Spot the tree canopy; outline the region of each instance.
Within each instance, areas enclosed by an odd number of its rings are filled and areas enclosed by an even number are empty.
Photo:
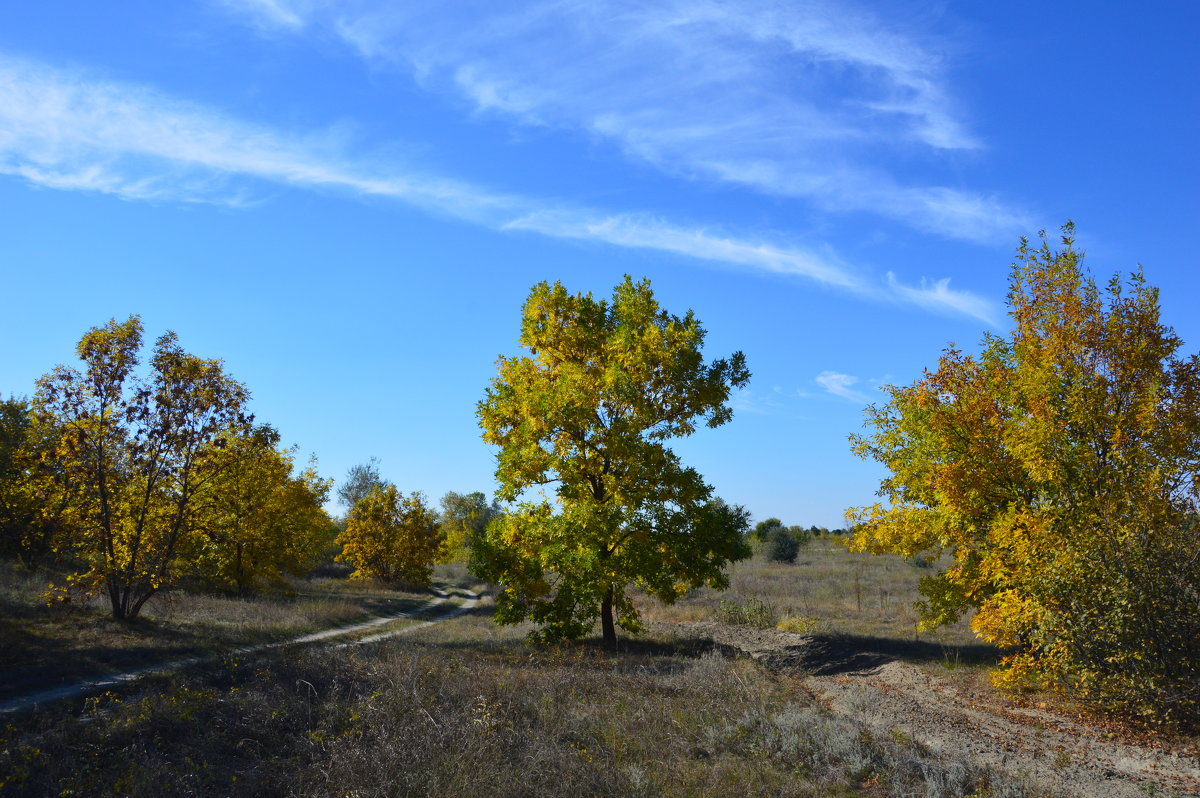
[[[407,496],[390,483],[382,487],[375,486],[355,504],[347,518],[346,527],[337,538],[343,549],[336,559],[352,564],[355,570],[350,577],[360,579],[377,579],[384,582],[426,587],[431,583],[432,569],[445,542],[434,513],[426,504],[422,495],[416,492]]]
[[[446,539],[446,548],[447,556],[461,556],[464,550],[469,551],[475,539],[481,535],[489,523],[501,514],[501,508],[495,500],[490,501],[485,493],[477,491],[464,494],[449,490],[440,500],[442,510],[439,517],[439,522]]]
[[[345,480],[337,489],[338,500],[349,510],[353,508],[357,503],[375,488],[385,489],[388,483],[383,480],[379,467],[380,463],[377,457],[370,457],[367,462],[355,465],[348,470]]]
[[[947,551],[955,560],[945,572],[923,578],[925,627],[949,622],[973,607],[972,626],[982,638],[1012,650],[998,676],[1000,683],[1067,686],[1080,696],[1153,720],[1196,722],[1200,704],[1200,526],[1197,515],[1200,455],[1200,360],[1176,356],[1182,341],[1159,320],[1157,293],[1138,272],[1100,288],[1084,270],[1068,224],[1058,251],[1043,237],[1039,248],[1022,241],[1010,280],[1009,306],[1015,327],[1007,337],[987,335],[977,357],[948,348],[937,366],[911,385],[889,387],[890,402],[867,409],[868,434],[852,438],[856,453],[883,463],[891,472],[879,489],[886,501],[851,512],[860,523],[852,544],[859,549],[933,558]]]
[[[148,377],[138,376],[143,327],[138,316],[131,316],[122,324],[114,320],[85,334],[76,348],[84,370],[60,365],[39,381],[34,407],[42,425],[59,429],[55,448],[44,455],[56,464],[47,487],[67,495],[62,521],[64,535],[56,544],[86,559],[87,569],[72,576],[72,584],[88,592],[101,588],[108,594],[115,618],[135,617],[149,597],[175,579],[177,561],[190,543],[197,524],[196,495],[220,470],[214,459],[204,456],[212,446],[222,447],[225,435],[250,423],[243,410],[248,394],[242,385],[225,375],[220,361],[201,359],[182,350],[174,333],[166,333],[154,343]]]
[[[245,432],[231,431],[210,446],[206,456],[212,463],[214,474],[198,495],[198,534],[188,566],[188,573],[212,586],[245,592],[263,584],[281,584],[284,574],[302,575],[315,564],[314,559],[332,540],[335,533],[333,522],[323,508],[332,483],[320,477],[313,462],[297,473],[295,466],[295,450],[280,449],[280,435],[273,427],[262,425]]]
[[[472,565],[478,575],[504,585],[497,601],[497,621],[512,624],[529,617],[540,625],[539,638],[549,640],[582,636],[600,619],[605,641],[614,645],[616,624],[632,632],[640,629],[637,612],[625,591],[630,584],[669,603],[698,585],[727,586],[724,565],[750,555],[744,536],[748,523],[746,511],[719,501],[697,471],[684,465],[664,441],[692,434],[700,422],[715,428],[729,421],[733,413],[726,403],[732,389],[745,386],[750,376],[741,353],[706,364],[701,353],[705,332],[691,311],[681,318],[660,309],[647,280],[635,283],[627,276],[608,301],[569,292],[559,283],[535,285],[523,308],[520,342],[529,354],[498,359],[498,373],[477,409],[485,441],[499,447],[496,474],[499,498],[519,504],[477,538]],[[543,494],[553,489],[553,503]]]

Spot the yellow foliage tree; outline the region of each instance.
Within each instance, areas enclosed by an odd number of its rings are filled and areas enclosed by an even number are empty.
[[[43,489],[65,496],[55,548],[83,560],[84,569],[72,576],[72,585],[86,592],[107,592],[115,619],[135,618],[151,595],[175,581],[179,562],[193,543],[198,522],[196,495],[220,468],[206,453],[228,429],[244,427],[248,422],[242,411],[248,395],[243,386],[225,375],[220,361],[201,359],[182,350],[174,333],[168,332],[155,342],[147,378],[137,375],[143,330],[137,315],[120,324],[114,320],[85,334],[76,348],[84,370],[60,366],[39,380],[34,406],[40,424],[59,431],[54,446],[43,455],[53,465]]]
[[[1200,710],[1200,535],[1197,511],[1200,456],[1200,360],[1175,356],[1182,343],[1159,319],[1157,292],[1137,273],[1099,289],[1084,270],[1067,224],[1059,251],[1053,251],[1044,234],[1038,249],[1022,241],[1011,276],[1009,301],[1014,327],[1009,337],[987,336],[977,357],[947,349],[936,369],[909,386],[889,387],[890,402],[867,409],[868,435],[852,437],[855,453],[883,463],[892,473],[880,484],[885,503],[852,509],[848,515],[860,525],[851,545],[859,550],[933,558],[948,552],[954,559],[948,570],[922,579],[924,628],[947,623],[973,608],[972,628],[984,639],[1010,650],[996,676],[999,684],[1065,687],[1083,698],[1155,722],[1196,723]]]
[[[313,463],[295,475],[294,450],[279,449],[279,433],[266,424],[243,434],[232,431],[222,439],[222,446],[211,446],[206,455],[218,475],[206,484],[199,497],[200,534],[189,572],[210,585],[244,592],[264,584],[282,585],[284,574],[300,575],[308,570],[336,533],[333,522],[323,508],[333,481],[320,478]]]
[[[350,578],[372,579],[426,588],[431,582],[432,568],[441,552],[444,542],[435,513],[427,507],[419,491],[406,496],[390,484],[382,488],[376,486],[355,504],[348,516],[345,528],[337,538],[343,550],[336,559],[352,564],[355,569]]]
[[[702,585],[723,590],[729,583],[724,567],[751,554],[745,538],[746,511],[721,502],[696,470],[686,466],[666,443],[692,434],[701,423],[715,429],[731,419],[730,393],[750,380],[743,353],[706,363],[702,353],[705,331],[690,310],[682,318],[660,308],[647,279],[636,283],[627,276],[608,300],[568,292],[560,283],[535,285],[524,306],[520,340],[528,355],[499,358],[498,373],[477,409],[485,442],[497,446],[497,496],[511,503],[545,486],[554,485],[555,501],[523,501],[475,538],[471,566],[474,574],[504,586],[497,599],[496,622],[515,623],[530,619],[542,627],[532,636],[547,641],[581,637],[599,620],[605,645],[615,647],[617,626],[634,633],[642,629],[637,609],[627,590],[632,586],[667,603]]]

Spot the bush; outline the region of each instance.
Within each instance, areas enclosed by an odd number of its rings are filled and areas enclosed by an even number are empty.
[[[801,543],[788,529],[776,528],[771,531],[767,542],[766,553],[769,560],[777,562],[794,563],[798,555]]]
[[[790,616],[790,615],[776,623],[776,628],[781,631],[797,634],[809,635],[814,634],[821,630],[824,624],[819,618],[808,616]]]
[[[722,600],[720,604],[718,615],[721,622],[734,625],[746,625],[758,628],[774,628],[778,620],[778,612],[775,605],[757,598],[752,598],[744,604],[738,604],[734,602]]]

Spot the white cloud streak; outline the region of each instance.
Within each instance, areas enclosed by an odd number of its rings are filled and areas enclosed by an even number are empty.
[[[889,292],[895,299],[933,311],[943,313],[950,312],[975,318],[983,321],[993,328],[1000,329],[999,310],[995,304],[969,292],[959,291],[950,288],[949,278],[932,281],[923,278],[919,287],[908,286],[901,283],[890,270],[885,277]]]
[[[996,198],[950,186],[910,186],[899,183],[882,164],[895,157],[939,160],[945,152],[979,150],[981,142],[964,128],[946,85],[944,60],[935,46],[849,4],[806,0],[783,4],[770,0],[672,0],[613,2],[586,0],[528,0],[524,2],[409,0],[402,5],[364,0],[242,0],[251,19],[263,20],[263,3],[332,31],[368,61],[410,72],[428,90],[462,98],[480,112],[500,115],[521,124],[573,130],[611,141],[632,158],[670,173],[776,196],[802,198],[824,212],[871,212],[938,235],[971,240],[1004,240],[1029,227],[1027,216]]]
[[[152,90],[0,55],[0,173],[18,177],[45,188],[102,192],[130,200],[179,201],[245,205],[268,186],[339,192],[354,196],[393,199],[424,210],[500,230],[530,232],[561,239],[578,239],[658,252],[800,278],[875,301],[898,301],[934,311],[990,319],[989,303],[968,293],[952,291],[945,280],[913,289],[889,275],[887,285],[868,279],[830,253],[691,227],[649,216],[574,208],[492,191],[468,183],[345,154],[345,136],[336,132],[296,134],[243,122],[199,105],[183,102]]]
[[[855,403],[863,404],[869,402],[869,397],[853,388],[860,380],[854,376],[826,370],[815,378],[815,382],[830,394]]]

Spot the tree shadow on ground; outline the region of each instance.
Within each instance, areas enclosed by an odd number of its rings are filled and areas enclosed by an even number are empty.
[[[893,661],[912,663],[941,663],[952,667],[978,665],[995,665],[1004,652],[989,644],[949,645],[927,641],[856,635],[817,635],[805,638],[803,642],[777,649],[758,652],[755,657],[773,669],[796,669],[820,676],[868,672],[875,670]]]

